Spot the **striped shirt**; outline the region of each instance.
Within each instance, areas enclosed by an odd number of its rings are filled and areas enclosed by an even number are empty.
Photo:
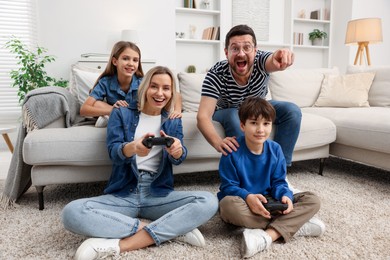
[[[258,50],[255,56],[254,67],[248,82],[246,86],[239,86],[232,75],[228,61],[224,60],[216,63],[209,71],[206,76],[202,86],[202,96],[205,96],[217,99],[216,110],[230,108],[238,108],[243,101],[248,97],[255,96],[266,97],[268,89],[267,84],[269,76],[265,69],[265,63],[267,59],[272,53]]]

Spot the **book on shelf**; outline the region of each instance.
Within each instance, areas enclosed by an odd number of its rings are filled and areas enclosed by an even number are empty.
[[[196,5],[196,1],[194,0],[184,0],[184,7],[187,8],[197,8]]]
[[[320,10],[314,10],[316,11],[312,11],[310,14],[310,19],[312,19],[316,20],[320,19]]]
[[[299,32],[294,32],[293,35],[293,44],[296,45],[303,45],[303,40],[304,34]]]
[[[328,8],[323,8],[322,10],[321,8],[322,20],[328,20],[329,22],[330,18],[330,12]]]
[[[208,27],[203,30],[202,39],[205,40],[219,40],[220,36],[220,28],[219,26],[217,27]]]
[[[319,20],[330,20],[330,13],[328,8],[320,8],[322,9],[315,10],[310,13],[310,19]]]

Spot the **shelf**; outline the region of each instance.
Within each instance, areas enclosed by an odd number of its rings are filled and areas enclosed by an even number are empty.
[[[181,43],[198,44],[218,44],[221,42],[218,40],[208,40],[192,39],[179,39],[181,38],[177,39],[176,40],[177,43]]]
[[[294,48],[310,49],[329,49],[329,46],[320,46],[304,45],[293,45]]]
[[[308,19],[296,18],[295,17],[294,22],[301,23],[310,23],[325,24],[330,24],[330,21],[328,20],[324,20]]]
[[[289,43],[275,42],[268,42],[258,41],[257,44],[257,46],[261,48],[262,47],[289,47],[290,45]]]
[[[219,35],[226,35],[224,24],[221,19],[226,19],[229,15],[228,11],[231,4],[231,0],[214,0],[210,1],[209,9],[206,9],[204,5],[198,3],[203,1],[194,0],[199,8],[185,8],[182,1],[176,1],[175,12],[175,32],[176,64],[175,71],[186,71],[188,65],[195,65],[198,71],[206,71],[224,57],[223,42],[221,39],[216,40],[215,37],[206,37],[204,36],[209,28],[215,28],[219,27]],[[178,37],[176,33],[182,33],[183,37]],[[211,38],[215,40],[205,40],[202,38]]]
[[[201,14],[216,15],[220,15],[220,11],[214,10],[204,9],[186,8],[176,8],[176,13],[193,14]]]

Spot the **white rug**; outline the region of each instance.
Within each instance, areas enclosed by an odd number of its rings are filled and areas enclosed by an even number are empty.
[[[274,243],[269,250],[255,255],[254,259],[390,259],[390,172],[377,169],[330,157],[326,163],[323,177],[317,174],[319,164],[317,160],[294,163],[288,176],[290,182],[298,189],[316,192],[322,198],[322,207],[317,216],[326,223],[327,229],[323,237],[317,238],[296,238],[286,244]],[[74,199],[99,195],[104,187],[103,183],[47,186],[44,191],[45,201],[45,210],[39,211],[35,188],[31,188],[19,201],[20,207],[5,212],[0,209],[0,259],[72,259],[77,248],[85,238],[65,231],[60,220],[60,213],[65,204]],[[155,246],[121,255],[121,259],[240,259],[239,248],[241,237],[237,229],[222,222],[217,214],[207,223],[199,228],[205,237],[207,244],[205,248],[197,248],[173,242],[166,243],[159,247]],[[179,175],[175,177],[177,190],[207,190],[216,194],[218,190],[218,176],[216,172]],[[0,184],[0,192],[3,188],[4,180]]]

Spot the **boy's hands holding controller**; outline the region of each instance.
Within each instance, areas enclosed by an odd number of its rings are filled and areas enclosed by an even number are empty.
[[[246,200],[245,200],[248,206],[253,213],[260,215],[270,220],[271,216],[270,212],[267,211],[262,203],[262,202],[266,204],[267,200],[263,195],[259,194],[249,194],[246,198]]]
[[[284,211],[283,210],[282,214],[286,214],[290,213],[293,209],[293,203],[289,197],[285,196],[284,195],[281,199],[281,202],[284,204],[288,204],[288,208]]]
[[[246,202],[251,211],[256,214],[260,215],[268,219],[272,218],[271,217],[271,212],[268,211],[263,204],[264,203],[268,203],[268,201],[264,195],[260,194],[249,194],[246,199]],[[285,196],[283,196],[281,200],[282,203],[288,205],[288,208],[282,212],[280,213],[284,214],[287,214],[291,212],[293,208],[293,204],[289,197]]]

